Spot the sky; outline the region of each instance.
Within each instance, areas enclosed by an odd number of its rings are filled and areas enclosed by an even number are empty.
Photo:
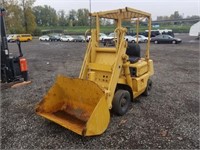
[[[151,13],[152,15],[153,20],[155,20],[157,16],[169,16],[175,12],[173,11],[179,11],[179,14],[184,16],[185,17],[195,15],[200,15],[200,0],[91,0],[91,12],[96,12],[100,11],[117,9],[122,8],[129,7],[137,9]],[[85,8],[90,9],[89,0],[36,0],[34,6],[41,5],[48,5],[57,10],[64,10],[68,13],[70,9],[74,9],[76,10],[80,8]]]

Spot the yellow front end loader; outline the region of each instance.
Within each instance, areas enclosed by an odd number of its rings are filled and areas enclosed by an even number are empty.
[[[153,62],[149,57],[150,34],[151,28],[151,15],[148,13],[127,7],[124,9],[100,12],[91,14],[91,16],[96,18],[96,28],[91,30],[91,39],[89,42],[80,73],[79,78],[72,78],[59,75],[56,80],[55,84],[51,88],[41,102],[36,107],[37,114],[46,118],[80,135],[89,136],[100,135],[107,129],[110,119],[110,110],[112,109],[115,114],[120,115],[124,115],[128,110],[130,102],[141,94],[149,95],[152,86],[152,82],[150,79],[154,72],[153,67]],[[148,20],[148,28],[149,34],[146,49],[145,57],[140,57],[140,49],[138,44],[138,38],[136,44],[128,44],[124,37],[128,29],[122,27],[122,21],[125,20],[136,21],[137,29],[137,34],[138,36],[139,21],[144,19]],[[103,47],[99,42],[100,22],[100,18],[114,19],[116,26],[115,32],[116,38],[114,39],[115,43],[115,47]]]

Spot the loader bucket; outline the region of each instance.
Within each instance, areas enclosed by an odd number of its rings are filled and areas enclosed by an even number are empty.
[[[37,114],[46,118],[80,135],[87,136],[97,135],[102,134],[106,130],[109,123],[110,118],[110,114],[103,90],[95,83],[91,81],[87,80],[78,79],[70,78],[62,76],[58,76],[55,83],[48,92],[41,102],[36,106],[36,110]]]

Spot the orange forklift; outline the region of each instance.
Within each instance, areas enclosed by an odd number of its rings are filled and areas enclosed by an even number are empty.
[[[10,86],[12,86],[15,84],[24,83],[22,84],[30,83],[28,80],[28,69],[27,62],[26,58],[23,57],[23,53],[22,53],[20,41],[17,41],[17,43],[19,50],[19,56],[10,56],[7,39],[5,25],[4,17],[5,13],[5,9],[4,8],[0,8],[0,19],[1,37],[1,43],[0,41],[1,49],[1,83],[9,83]]]

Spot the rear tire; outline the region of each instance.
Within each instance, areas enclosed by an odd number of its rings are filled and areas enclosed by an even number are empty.
[[[28,72],[26,71],[24,72],[22,72],[22,78],[25,80],[23,81],[28,81]]]
[[[156,41],[154,41],[155,44],[159,44],[158,43],[157,39]]]
[[[176,41],[174,40],[173,39],[172,44],[176,44]]]
[[[152,86],[152,80],[150,79],[148,79],[147,84],[147,86],[143,94],[145,96],[149,96],[151,92]]]
[[[131,98],[130,93],[126,90],[117,90],[114,96],[112,104],[113,108],[112,109],[115,114],[121,116],[125,114],[128,110],[129,106],[131,102]]]

